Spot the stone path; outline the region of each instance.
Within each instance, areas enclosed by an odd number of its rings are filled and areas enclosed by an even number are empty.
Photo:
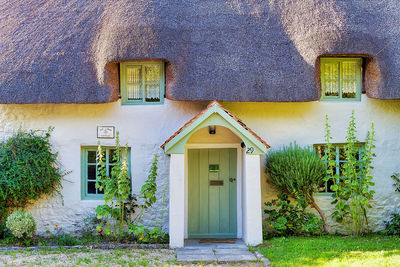
[[[214,262],[218,263],[237,262],[263,262],[265,266],[269,266],[269,262],[262,254],[258,253],[251,253],[247,247],[242,240],[236,240],[235,244],[221,243],[200,243],[199,240],[186,240],[184,248],[176,250],[177,256],[177,260],[179,263],[202,262]]]

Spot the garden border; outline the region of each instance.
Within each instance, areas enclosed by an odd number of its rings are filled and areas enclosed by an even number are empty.
[[[73,248],[82,249],[117,249],[121,248],[142,249],[170,249],[168,244],[101,244],[99,245],[87,245],[65,246],[40,246],[20,247],[16,246],[8,247],[0,247],[0,251],[24,250],[28,250],[49,249],[57,249],[61,248],[68,249],[75,249]]]

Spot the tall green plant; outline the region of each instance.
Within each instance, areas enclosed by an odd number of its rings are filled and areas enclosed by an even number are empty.
[[[303,199],[306,204],[316,209],[324,223],[324,230],[327,231],[326,218],[323,212],[316,203],[313,195],[317,190],[318,186],[322,183],[325,176],[325,164],[311,148],[307,147],[301,147],[296,144],[290,144],[290,145],[279,150],[272,151],[267,154],[266,163],[266,169],[269,174],[274,185],[280,192],[288,193],[296,199]]]
[[[141,189],[139,198],[144,202],[140,205],[141,209],[141,211],[137,219],[138,223],[142,217],[144,210],[149,208],[155,203],[157,199],[156,198],[157,184],[156,183],[158,166],[158,156],[154,154],[154,158],[147,178]]]
[[[100,205],[96,208],[97,218],[100,219],[105,219],[107,225],[99,225],[97,228],[98,231],[104,230],[105,234],[120,238],[123,234],[123,228],[126,224],[125,204],[130,201],[131,195],[130,180],[128,168],[127,153],[128,147],[126,145],[124,149],[121,148],[119,140],[119,132],[116,133],[116,140],[115,153],[113,153],[113,162],[116,162],[108,176],[107,169],[104,157],[105,155],[99,141],[98,145],[97,158],[97,179],[96,188],[104,192],[104,199],[106,204]]]
[[[160,227],[158,221],[156,222],[156,226],[151,229],[147,229],[145,226],[140,224],[141,219],[144,211],[152,206],[157,200],[156,196],[157,186],[156,180],[157,180],[158,161],[158,157],[156,154],[150,168],[149,174],[144,184],[141,189],[139,198],[144,202],[139,206],[141,210],[140,214],[135,218],[131,224],[129,224],[129,232],[133,232],[138,242],[146,243],[159,242],[165,243],[168,239],[168,234],[162,231],[162,227],[164,212],[165,214],[164,208],[166,193],[167,185],[164,186],[162,203],[161,218],[161,222]]]
[[[400,175],[399,173],[395,173],[390,177],[392,178],[394,182],[393,186],[395,187],[395,192],[399,192],[400,194]]]
[[[368,224],[367,215],[367,208],[371,207],[369,202],[373,199],[374,191],[369,188],[373,185],[371,171],[373,167],[371,164],[375,154],[371,151],[375,148],[374,141],[375,136],[374,123],[371,124],[371,129],[367,134],[364,149],[359,149],[355,144],[359,142],[356,137],[356,128],[354,112],[353,110],[347,130],[346,143],[344,147],[346,160],[341,171],[341,175],[335,174],[334,169],[341,166],[336,166],[334,147],[331,142],[330,126],[328,120],[328,116],[326,116],[325,138],[326,143],[325,156],[322,158],[328,162],[328,167],[326,173],[325,181],[332,180],[334,184],[330,187],[333,192],[334,201],[331,203],[335,205],[336,210],[332,215],[337,221],[343,223],[348,234],[351,235],[361,235],[365,229],[365,224]]]

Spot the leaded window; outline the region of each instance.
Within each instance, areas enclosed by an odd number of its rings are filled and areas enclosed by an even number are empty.
[[[131,62],[124,62],[120,63],[120,68],[121,78],[120,82],[121,86],[121,92],[122,104],[159,104],[163,103],[164,97],[164,62],[158,61],[137,62],[133,61]]]
[[[349,161],[346,159],[345,150],[345,145],[347,144],[332,144],[333,151],[335,155],[334,159],[336,163],[336,167],[333,170],[333,175],[337,174],[341,176],[344,169],[343,168],[344,164]],[[330,187],[334,184],[332,180],[327,180],[329,181],[324,182],[319,186],[318,191],[320,193],[329,193],[333,192]],[[318,156],[322,158],[325,154],[326,144],[318,144],[313,146]],[[361,155],[360,150],[361,152],[365,143],[357,143],[356,147],[360,148],[357,150],[359,151],[356,155],[356,158],[358,158],[358,160],[361,160]]]
[[[103,199],[104,192],[96,188],[97,176],[96,174],[97,170],[97,147],[83,147],[81,151],[82,169],[82,175],[81,179],[82,187],[82,199]],[[113,147],[102,147],[103,153],[104,162],[106,167],[107,175],[111,174],[112,169],[116,162],[114,158],[115,150]],[[127,158],[130,163],[130,151],[128,148]],[[130,169],[128,166],[128,172]]]
[[[362,58],[321,58],[321,81],[322,93],[321,100],[351,100],[356,101],[361,99],[362,75]]]

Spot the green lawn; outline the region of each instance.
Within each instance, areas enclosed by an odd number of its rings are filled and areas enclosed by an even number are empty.
[[[372,235],[370,236],[356,238],[356,237],[329,236],[317,237],[304,237],[274,238],[266,241],[264,247],[259,248],[259,251],[267,257],[271,262],[273,266],[400,266],[400,237]]]
[[[66,249],[61,248],[57,249],[48,249],[9,251],[0,251],[0,266],[100,266],[133,266],[131,267],[142,266],[148,267],[155,266],[172,266],[176,264],[175,254],[173,250],[161,249],[112,249],[108,250],[96,249]]]

